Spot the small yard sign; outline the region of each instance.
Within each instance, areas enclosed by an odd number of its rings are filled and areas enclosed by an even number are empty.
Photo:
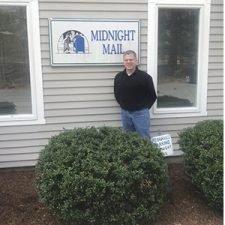
[[[154,137],[151,139],[153,143],[157,144],[160,148],[165,156],[173,155],[173,149],[171,136],[168,134],[164,134],[166,135],[162,135]]]

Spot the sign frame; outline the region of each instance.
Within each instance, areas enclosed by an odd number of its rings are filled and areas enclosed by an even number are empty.
[[[49,18],[49,32],[50,54],[51,66],[82,66],[91,65],[89,66],[98,65],[122,65],[123,61],[122,56],[124,51],[129,50],[134,50],[136,53],[138,62],[140,62],[140,20],[124,19],[88,19],[54,18]]]

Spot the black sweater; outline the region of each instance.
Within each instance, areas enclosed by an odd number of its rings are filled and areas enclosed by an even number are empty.
[[[127,75],[126,70],[123,71],[118,73],[115,77],[114,82],[114,93],[115,97],[121,108],[125,110],[132,111],[138,110],[146,108],[150,109],[154,103],[157,97],[156,96],[155,90],[153,82],[152,77],[145,72],[140,70],[137,68],[133,74],[129,76]]]

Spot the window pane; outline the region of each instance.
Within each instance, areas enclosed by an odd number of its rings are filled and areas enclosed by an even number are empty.
[[[157,108],[163,108],[191,107],[196,106],[197,86],[198,48],[199,13],[199,9],[180,9],[163,8],[159,9],[158,24],[158,78],[157,89],[158,93]]]
[[[29,69],[28,41],[27,32],[27,25],[26,6],[0,6],[0,115],[17,114],[28,114],[32,113],[31,100],[30,74]]]

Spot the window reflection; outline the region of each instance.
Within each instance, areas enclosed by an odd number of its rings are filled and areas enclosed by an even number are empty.
[[[196,106],[197,84],[198,53],[198,40],[199,18],[199,9],[180,9],[160,8],[158,15],[158,67],[158,79],[157,88],[158,94],[157,107],[160,108],[189,107]]]
[[[1,6],[0,9],[0,115],[17,114],[28,114],[32,113],[31,100],[30,74],[29,69],[28,41],[27,32],[26,6]]]

